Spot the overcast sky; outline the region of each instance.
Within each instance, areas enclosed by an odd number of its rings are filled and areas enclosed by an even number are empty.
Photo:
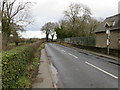
[[[31,13],[29,13],[33,16],[34,20],[34,23],[26,28],[28,30],[30,30],[23,34],[24,37],[42,37],[46,36],[42,33],[40,31],[39,33],[37,32],[41,30],[39,29],[46,23],[50,21],[53,22],[57,22],[63,18],[63,11],[67,9],[71,2],[72,3],[81,3],[86,5],[90,8],[92,12],[92,16],[98,18],[96,19],[100,18],[104,18],[105,19],[107,17],[114,15],[118,13],[118,3],[120,0],[23,0],[24,1],[28,1],[35,2],[36,4],[35,3],[31,9]],[[19,0],[21,1],[23,1],[21,0]],[[32,32],[29,32],[30,31]]]

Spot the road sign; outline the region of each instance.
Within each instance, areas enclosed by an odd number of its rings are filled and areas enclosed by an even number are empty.
[[[108,54],[109,56],[109,51],[110,39],[110,30],[108,29],[106,30],[107,38],[107,44]]]
[[[109,39],[107,39],[107,46],[108,46],[110,42],[109,43]]]
[[[110,35],[110,30],[106,30],[106,34]]]

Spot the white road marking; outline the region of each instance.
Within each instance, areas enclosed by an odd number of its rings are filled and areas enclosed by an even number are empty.
[[[76,58],[78,58],[78,57],[70,53],[67,53],[70,55]]]
[[[103,72],[108,75],[116,79],[118,79],[118,77],[104,70],[103,70],[100,68],[94,65],[87,62],[84,62],[87,64],[97,69],[102,72]]]
[[[63,50],[62,50],[60,51],[67,52]]]

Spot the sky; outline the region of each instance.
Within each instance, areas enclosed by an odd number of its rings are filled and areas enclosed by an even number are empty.
[[[24,1],[22,2],[27,1],[33,2],[35,3],[32,7],[30,11],[30,15],[34,18],[34,22],[26,28],[27,31],[23,33],[22,32],[22,37],[29,38],[29,37],[33,38],[31,37],[41,38],[45,37],[45,34],[40,31],[41,28],[45,23],[50,22],[57,22],[61,20],[63,18],[64,14],[63,15],[64,10],[66,10],[70,4],[71,3],[81,3],[88,6],[91,9],[92,13],[92,17],[94,17],[98,19],[100,18],[104,18],[105,19],[107,17],[112,16],[118,13],[118,3],[120,0],[23,0]],[[23,1],[21,0],[19,0],[21,1]]]

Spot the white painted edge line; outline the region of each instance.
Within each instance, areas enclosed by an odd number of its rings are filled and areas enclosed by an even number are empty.
[[[78,57],[70,53],[67,53],[70,55],[76,58],[78,58]]]
[[[118,79],[118,77],[104,70],[103,70],[100,68],[94,65],[87,62],[84,62],[87,64],[97,69],[102,72],[103,72],[108,75],[116,79]]]

